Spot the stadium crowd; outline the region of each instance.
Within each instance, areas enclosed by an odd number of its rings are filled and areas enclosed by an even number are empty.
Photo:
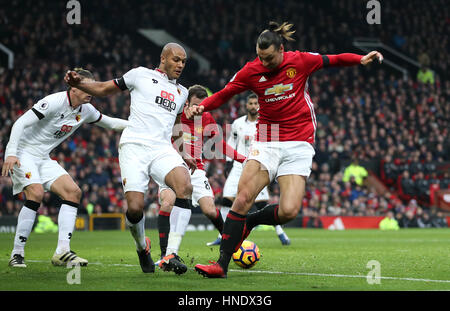
[[[149,1],[136,10],[136,1],[119,1],[113,3],[106,1],[82,2],[82,20],[80,25],[67,25],[65,18],[65,3],[22,1],[12,1],[0,9],[1,41],[16,53],[14,70],[0,68],[0,162],[1,166],[12,123],[39,99],[51,93],[65,89],[63,75],[68,69],[81,66],[93,72],[98,80],[117,78],[135,66],[157,67],[159,59],[158,51],[135,32],[137,28],[162,28],[179,38],[211,61],[211,71],[197,72],[196,61],[189,61],[180,83],[188,86],[198,82],[215,91],[223,87],[236,70],[255,57],[254,42],[258,32],[269,20],[292,21],[296,29],[296,42],[286,44],[287,49],[297,49],[322,53],[360,52],[351,45],[352,38],[361,36],[378,38],[421,62],[422,68],[432,68],[432,80],[422,80],[417,70],[406,79],[384,66],[375,69],[353,68],[320,70],[310,78],[309,87],[317,118],[316,153],[303,206],[303,215],[383,215],[389,210],[394,211],[402,227],[420,226],[443,215],[430,213],[430,186],[437,183],[442,190],[450,187],[450,176],[441,168],[450,162],[449,122],[450,118],[450,82],[446,77],[449,66],[446,50],[448,39],[444,34],[449,22],[445,20],[445,10],[440,10],[441,1],[427,3],[426,10],[422,1],[383,2],[383,21],[381,25],[367,25],[365,18],[368,9],[354,1],[333,1],[327,6],[284,1],[270,1],[271,10],[264,10],[269,1],[205,1],[209,5],[197,6],[193,0]],[[85,125],[50,154],[61,163],[80,186],[83,193],[81,213],[122,212],[125,204],[117,157],[120,134],[93,126]],[[373,188],[352,178],[344,179],[344,170],[355,160],[379,177],[389,190],[382,196]],[[130,99],[127,92],[104,99],[94,98],[93,103],[102,113],[126,119],[129,114]],[[13,198],[10,177],[0,179],[0,215],[18,215],[23,197]],[[220,125],[225,126],[244,113],[245,93],[232,99],[224,109],[213,111],[213,116]],[[206,161],[206,168],[218,205],[226,176],[224,160]],[[148,215],[157,215],[158,191],[156,184],[151,182],[146,200]],[[60,203],[55,195],[47,192],[40,213],[55,215]],[[279,200],[279,186],[274,182],[270,187],[271,203]],[[213,15],[214,19],[196,18]]]

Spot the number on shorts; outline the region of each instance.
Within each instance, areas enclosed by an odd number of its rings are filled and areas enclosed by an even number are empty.
[[[208,190],[210,190],[210,186],[208,181],[205,180],[204,182],[205,184],[205,188]]]

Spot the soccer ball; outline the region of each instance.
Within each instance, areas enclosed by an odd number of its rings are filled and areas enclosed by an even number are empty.
[[[233,261],[239,266],[245,269],[248,269],[254,266],[260,259],[260,252],[258,246],[254,243],[250,241],[246,240],[244,240],[241,245],[239,249],[233,254]]]

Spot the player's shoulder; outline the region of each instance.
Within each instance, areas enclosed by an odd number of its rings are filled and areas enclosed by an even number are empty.
[[[203,121],[207,121],[209,123],[214,122],[215,124],[215,120],[210,112],[204,112],[202,115],[202,117]]]
[[[37,103],[42,110],[48,109],[49,108],[56,109],[61,106],[68,100],[68,96],[67,91],[60,91],[62,92],[58,92],[50,94],[44,97],[37,102]]]
[[[247,117],[248,116],[245,115],[241,116],[237,118],[233,121],[233,124],[237,125],[241,125],[245,123]]]
[[[303,58],[307,58],[321,56],[321,54],[316,52],[308,51],[300,51],[296,50],[296,51],[285,52],[288,53],[289,57],[294,57],[292,58],[298,57]]]
[[[53,102],[57,102],[64,101],[67,97],[68,96],[67,91],[60,91],[62,92],[58,92],[50,94],[41,99],[42,101]]]
[[[81,112],[88,113],[99,111],[90,103],[85,103],[81,105]]]

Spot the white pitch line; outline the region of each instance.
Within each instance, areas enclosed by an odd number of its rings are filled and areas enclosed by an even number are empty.
[[[255,273],[278,274],[296,275],[305,276],[315,276],[330,277],[353,278],[368,278],[364,275],[353,275],[333,274],[311,273],[284,272],[271,271],[251,270],[247,271],[237,270],[232,269],[228,271],[251,273]],[[378,279],[399,280],[410,281],[429,282],[446,283],[450,283],[450,280],[444,280],[422,279],[414,278],[392,277],[384,277],[376,277],[373,279]]]
[[[368,278],[364,275],[355,275],[333,274],[313,273],[289,272],[273,271],[251,270],[243,270],[229,269],[230,272],[250,273],[271,274],[288,275],[311,276],[329,277],[346,278]],[[445,283],[450,283],[450,280],[438,280],[418,278],[398,277],[385,277],[381,276],[379,279],[391,280],[408,281],[424,282]],[[89,263],[89,265],[119,266],[128,267],[139,267],[139,265],[127,264],[106,264],[98,262]],[[48,261],[36,260],[26,260],[29,262],[44,263]],[[374,278],[377,279],[377,277]]]

